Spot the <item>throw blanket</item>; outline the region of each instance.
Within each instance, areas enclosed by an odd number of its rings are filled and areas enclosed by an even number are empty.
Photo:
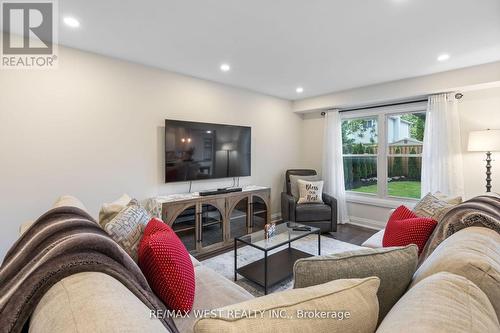
[[[491,196],[478,196],[460,204],[449,210],[438,223],[433,233],[430,237],[419,259],[419,265],[424,262],[426,258],[430,255],[441,242],[453,234],[462,229],[472,226],[482,226],[496,231],[500,234],[500,198]]]
[[[75,273],[92,271],[105,273],[117,279],[148,307],[153,310],[166,310],[165,306],[151,290],[144,276],[137,265],[124,250],[103,231],[90,215],[78,208],[74,207],[59,207],[51,210],[40,217],[18,240],[8,252],[0,269],[0,332],[21,332],[25,326],[38,303],[46,292],[55,284],[62,279]],[[172,320],[167,318],[161,321],[170,332],[178,332]]]

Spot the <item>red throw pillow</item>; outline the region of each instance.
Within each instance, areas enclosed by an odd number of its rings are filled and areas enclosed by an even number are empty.
[[[194,268],[188,252],[182,242],[171,228],[159,219],[152,218],[146,227],[139,246],[138,255],[138,263],[142,271],[156,295],[164,302],[166,306],[172,310],[183,311],[190,311],[193,305],[195,293],[195,281]]]
[[[432,233],[437,223],[433,219],[427,218],[419,217],[405,206],[399,206],[391,216],[386,226],[383,238],[383,247],[398,246],[406,246],[410,244],[416,244],[418,248],[418,254],[420,255],[428,239]]]

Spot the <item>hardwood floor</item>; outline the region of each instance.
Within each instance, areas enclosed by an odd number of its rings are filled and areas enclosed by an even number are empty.
[[[362,227],[349,224],[337,225],[337,232],[330,232],[329,234],[334,238],[338,240],[357,245],[360,245],[367,239],[377,232],[377,230]]]

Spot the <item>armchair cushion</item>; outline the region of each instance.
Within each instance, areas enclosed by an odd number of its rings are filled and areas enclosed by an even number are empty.
[[[332,212],[331,207],[325,204],[297,204],[295,211],[296,222],[322,221],[327,221],[331,220],[332,216]]]

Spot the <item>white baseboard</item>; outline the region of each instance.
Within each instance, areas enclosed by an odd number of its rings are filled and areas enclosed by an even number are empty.
[[[380,230],[385,228],[385,222],[370,219],[352,216],[350,216],[349,219],[350,220],[349,224],[350,224],[367,228],[376,230]]]

